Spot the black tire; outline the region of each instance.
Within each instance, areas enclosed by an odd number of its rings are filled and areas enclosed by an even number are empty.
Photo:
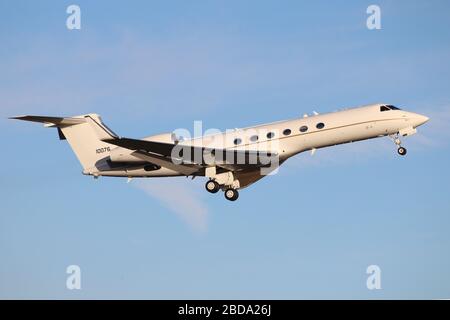
[[[398,150],[397,149],[399,155],[403,156],[407,154],[407,149],[403,147],[399,147]]]
[[[206,182],[205,187],[206,190],[211,193],[216,193],[220,190],[220,186],[217,182],[213,180],[210,180]]]
[[[238,199],[239,195],[239,194],[237,190],[232,188],[229,188],[225,190],[224,195],[226,199],[230,201],[234,201]]]

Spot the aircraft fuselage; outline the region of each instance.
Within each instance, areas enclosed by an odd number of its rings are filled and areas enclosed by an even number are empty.
[[[185,145],[212,148],[259,151],[270,151],[278,154],[280,163],[301,152],[357,141],[398,134],[404,136],[413,134],[418,126],[428,121],[427,117],[419,114],[398,109],[387,109],[381,112],[381,108],[386,104],[376,104],[338,111],[330,113],[310,115],[295,119],[270,123],[239,129],[234,129],[219,133],[186,140],[179,142],[180,145]],[[111,170],[99,172],[99,175],[150,177],[173,176],[183,175],[178,172],[165,168],[147,171],[139,164],[142,160],[133,156],[132,152],[124,151],[126,155],[123,160],[129,163],[136,162],[136,167],[123,170]],[[148,137],[144,139],[148,141],[173,142],[173,136],[170,133]]]

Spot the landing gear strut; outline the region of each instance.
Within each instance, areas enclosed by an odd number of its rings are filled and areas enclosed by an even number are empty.
[[[206,182],[205,187],[208,192],[212,193],[216,193],[220,190],[220,186],[217,182],[213,180],[210,180]]]
[[[226,199],[230,201],[234,201],[238,199],[239,195],[239,194],[237,190],[232,188],[229,188],[225,190],[224,195]]]
[[[406,155],[407,151],[407,149],[401,146],[401,141],[397,133],[396,135],[392,135],[391,138],[393,141],[398,147],[397,151],[399,155],[403,156]]]

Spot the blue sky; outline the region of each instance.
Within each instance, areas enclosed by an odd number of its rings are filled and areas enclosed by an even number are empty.
[[[450,5],[448,1],[244,1],[75,1],[0,1],[0,131],[2,138],[0,176],[0,298],[131,298],[146,299],[251,298],[280,299],[319,298],[450,298],[450,201],[449,194],[450,84]],[[181,178],[125,181],[121,179],[94,179],[80,175],[82,169],[66,143],[58,140],[56,132],[35,124],[10,121],[7,117],[23,114],[72,115],[95,112],[121,136],[140,137],[181,128],[192,129],[194,120],[202,120],[205,128],[227,129],[301,116],[304,112],[323,112],[382,101],[430,116],[431,120],[414,136],[404,140],[409,155],[401,159],[388,138],[319,150],[313,157],[304,153],[290,160],[275,174],[242,191],[238,202],[232,203],[204,191],[204,180]],[[66,30],[66,7],[76,2],[82,9],[82,30]],[[82,271],[82,290],[66,290],[66,266],[78,264]],[[366,289],[366,268],[374,263],[382,269],[382,290]],[[374,3],[381,7],[382,30],[366,29],[366,8]]]

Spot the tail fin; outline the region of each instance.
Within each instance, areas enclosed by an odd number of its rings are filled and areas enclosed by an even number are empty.
[[[86,175],[96,171],[95,166],[97,161],[108,156],[111,150],[117,146],[103,142],[101,139],[105,139],[118,138],[118,136],[105,125],[103,123],[99,115],[95,114],[87,114],[68,118],[62,117],[24,116],[10,118],[21,120],[44,123],[44,127],[57,127],[60,139],[67,140],[82,166]]]

